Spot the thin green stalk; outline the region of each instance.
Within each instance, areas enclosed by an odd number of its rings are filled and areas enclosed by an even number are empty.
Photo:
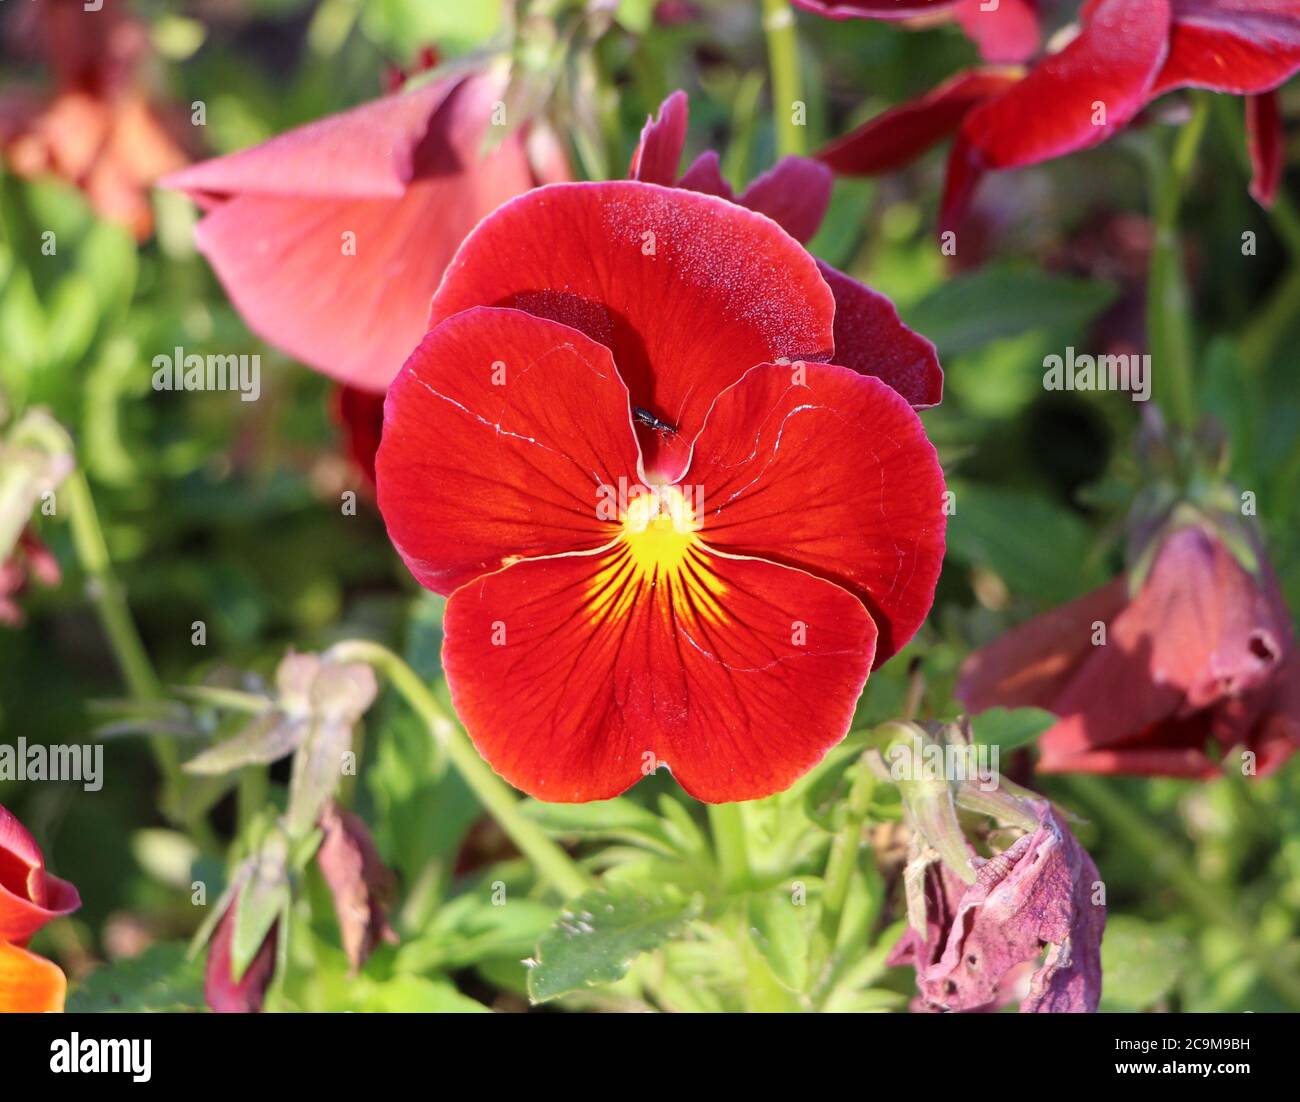
[[[856,868],[863,843],[863,831],[875,786],[875,779],[869,768],[860,765],[848,798],[844,823],[833,839],[827,863],[823,896],[822,923],[830,948],[834,947],[837,942],[852,874]]]
[[[61,496],[67,512],[74,546],[81,567],[87,578],[87,590],[132,699],[138,702],[153,702],[164,698],[164,690],[142,643],[127,603],[124,588],[114,573],[107,546],[85,475],[78,469],[66,479],[61,489]],[[149,741],[164,783],[163,806],[179,814],[185,785],[177,743],[163,735],[151,735]]]
[[[742,890],[750,884],[751,880],[744,824],[740,805],[736,803],[708,804],[708,815],[712,832],[718,866],[723,885],[728,890]]]
[[[1203,93],[1196,95],[1192,118],[1179,132],[1169,164],[1165,164],[1157,155],[1151,158],[1152,196],[1155,236],[1150,261],[1148,283],[1147,325],[1157,394],[1163,410],[1173,424],[1188,430],[1195,428],[1197,417],[1194,377],[1194,348],[1190,318],[1190,301],[1185,279],[1182,251],[1178,233],[1178,218],[1185,189],[1208,118],[1209,98]]]
[[[1105,782],[1089,775],[1075,774],[1068,779],[1069,787],[1120,836],[1154,872],[1179,893],[1206,922],[1229,931],[1255,965],[1261,979],[1294,1009],[1300,1009],[1300,981],[1290,967],[1280,966],[1277,954],[1264,944],[1230,904],[1226,895],[1218,892],[1199,875],[1177,843],[1166,835],[1128,802],[1113,792]]]
[[[782,155],[803,155],[807,153],[805,105],[803,98],[798,43],[793,12],[788,0],[762,0],[762,19],[767,45],[772,78],[772,93],[778,153]],[[802,116],[796,119],[796,109]]]
[[[593,887],[593,882],[572,860],[568,854],[522,813],[516,796],[482,759],[464,731],[450,718],[422,680],[396,653],[377,643],[355,640],[341,643],[331,648],[329,655],[337,661],[366,662],[383,675],[420,718],[483,806],[549,883],[567,897],[577,896]]]

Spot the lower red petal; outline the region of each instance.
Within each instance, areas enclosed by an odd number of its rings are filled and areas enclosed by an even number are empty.
[[[783,789],[814,765],[846,732],[872,660],[875,630],[859,602],[838,586],[770,562],[719,555],[698,542],[679,570],[650,577],[640,574],[625,543],[601,552],[522,562],[463,586],[448,599],[443,662],[457,712],[483,756],[504,779],[540,800],[575,802],[614,797],[662,765],[696,798],[710,802],[757,799]]]
[[[828,579],[856,593],[870,613],[878,629],[877,666],[904,646],[929,613],[946,546],[942,471],[919,418],[899,394],[881,382],[835,365],[759,365],[719,397],[696,444],[683,484],[701,488],[705,539],[723,550],[784,563]]]

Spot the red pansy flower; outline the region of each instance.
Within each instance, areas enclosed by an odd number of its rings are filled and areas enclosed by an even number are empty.
[[[991,8],[986,0],[792,0],[797,7],[835,19],[862,18],[866,19],[915,20],[919,26],[927,26],[937,19],[954,18],[969,37],[977,43],[984,59],[993,62],[1021,61],[1031,56],[1038,46],[1040,34],[1037,0],[994,0]]]
[[[168,177],[163,184],[187,192],[207,211],[195,237],[250,329],[290,355],[348,385],[381,394],[425,332],[429,301],[460,241],[486,213],[539,182],[569,177],[564,160],[536,129],[531,157],[528,127],[515,129],[487,156],[481,150],[504,92],[504,78],[485,74],[460,74],[402,91],[282,134],[255,148],[201,163]]]
[[[75,911],[81,903],[75,886],[45,871],[43,855],[30,834],[10,811],[0,805],[0,1012],[41,1012],[62,1010],[66,992],[66,978],[55,964],[26,950],[26,942],[47,922]]]
[[[810,256],[772,221],[714,196],[629,181],[549,186],[518,197],[484,220],[462,246],[432,304],[432,327],[389,390],[377,466],[379,504],[396,548],[422,585],[448,595],[443,660],[455,706],[481,753],[505,779],[538,798],[570,802],[613,797],[662,763],[695,797],[714,802],[762,797],[790,785],[844,735],[868,671],[908,641],[930,608],[943,554],[942,476],[932,447],[908,402],[881,381],[832,365],[834,298]]]
[[[1300,0],[1088,0],[1081,9],[1079,33],[1026,71],[981,70],[960,74],[918,102],[887,111],[827,148],[819,157],[839,173],[868,175],[892,169],[954,132],[940,225],[953,229],[959,222],[985,170],[1023,167],[1096,145],[1129,124],[1150,101],[1177,87],[1197,87],[1250,96],[1247,117],[1255,176],[1251,194],[1267,205],[1275,195],[1281,169],[1281,124],[1274,91],[1300,68]]]
[[[1252,752],[1255,773],[1270,773],[1300,747],[1300,660],[1285,605],[1267,563],[1252,574],[1211,530],[1195,524],[1166,534],[1138,591],[1130,597],[1125,577],[1022,625],[971,656],[964,667],[957,694],[973,712],[995,706],[1047,708],[1061,718],[1040,740],[1042,770],[1141,774],[1209,778],[1223,771],[1216,760],[1235,747]]]
[[[658,117],[647,121],[630,166],[630,178],[718,196],[770,217],[802,244],[812,238],[823,221],[830,200],[832,177],[826,167],[809,158],[784,156],[774,167],[754,180],[738,198],[721,173],[718,154],[711,150],[700,155],[679,178],[678,171],[687,132],[688,100],[684,92],[676,91],[662,103]],[[918,409],[939,404],[942,394],[943,375],[933,343],[903,325],[891,300],[819,260],[818,266],[835,299],[834,340],[837,362],[858,372],[882,379]]]
[[[53,173],[83,190],[99,216],[124,224],[141,241],[149,236],[154,224],[148,188],[162,175],[180,168],[187,160],[175,133],[179,128],[153,106],[137,74],[148,51],[148,28],[125,15],[125,6],[113,0],[89,11],[83,0],[48,0],[15,13],[14,41],[37,46],[54,78],[52,90],[13,86],[0,95],[0,147],[5,165],[16,174],[27,178]]]

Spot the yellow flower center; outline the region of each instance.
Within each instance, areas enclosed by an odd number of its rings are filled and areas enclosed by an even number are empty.
[[[632,497],[622,518],[622,537],[639,572],[652,578],[657,574],[668,574],[677,570],[698,538],[700,523],[692,503],[678,486],[664,485]]]

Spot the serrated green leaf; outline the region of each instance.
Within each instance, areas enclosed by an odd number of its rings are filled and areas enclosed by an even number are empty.
[[[174,1012],[197,1011],[204,1007],[202,962],[187,960],[185,945],[178,943],[160,943],[150,947],[137,957],[104,965],[91,973],[70,991],[66,1009],[73,1013],[133,1012]]]
[[[749,935],[757,951],[766,961],[776,979],[790,991],[803,992],[808,984],[808,958],[810,943],[809,907],[794,904],[791,893],[781,890],[751,897],[746,908]]]
[[[643,894],[621,886],[587,893],[568,904],[554,925],[541,937],[528,979],[529,997],[535,1002],[542,1002],[572,992],[619,981],[626,974],[634,958],[680,935],[698,911],[698,902],[669,889]]]

